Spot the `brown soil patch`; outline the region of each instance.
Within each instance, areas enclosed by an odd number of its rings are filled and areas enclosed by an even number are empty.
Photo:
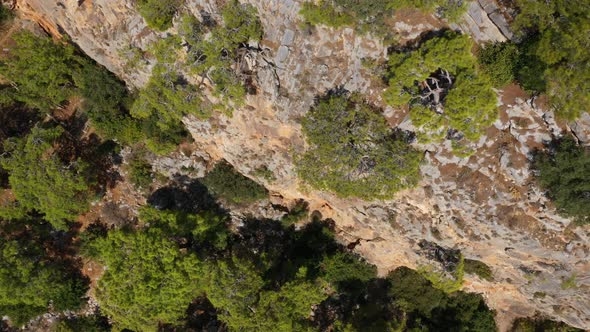
[[[525,91],[517,84],[512,83],[501,90],[501,94],[502,94],[501,98],[502,104],[501,109],[506,110],[508,105],[513,105],[516,103],[516,99],[526,100],[530,98],[530,95]]]
[[[68,102],[64,107],[60,107],[54,110],[53,110],[52,114],[55,119],[59,121],[68,121],[71,117],[75,115],[76,112],[80,107],[82,103],[82,99],[80,97],[74,96]]]
[[[436,18],[430,14],[416,9],[407,8],[405,9],[396,10],[394,15],[390,19],[385,21],[390,25],[394,26],[396,22],[402,22],[410,26],[415,27],[424,26],[424,32],[442,29],[447,25],[442,21]],[[408,32],[403,32],[403,31],[398,34],[398,41],[403,44],[413,40]]]
[[[104,272],[104,267],[100,264],[92,260],[84,259],[83,261],[82,274],[87,277],[90,281],[89,289],[88,294],[90,296],[95,296],[94,292],[97,287],[98,280],[100,279]]]

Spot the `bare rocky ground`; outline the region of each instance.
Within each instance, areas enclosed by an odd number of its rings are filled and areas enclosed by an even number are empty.
[[[194,151],[161,158],[154,167],[169,176],[189,166],[202,173],[211,162],[225,159],[246,175],[262,183],[271,191],[273,202],[288,205],[300,197],[309,202],[310,208],[335,221],[339,238],[344,243],[359,242],[355,250],[377,266],[382,275],[401,265],[415,267],[434,263],[417,253],[419,241],[424,239],[461,250],[465,257],[484,261],[494,271],[494,282],[489,282],[467,274],[463,289],[483,294],[489,306],[497,311],[497,321],[501,331],[507,330],[513,318],[539,313],[581,328],[590,329],[590,294],[589,227],[574,227],[568,219],[560,217],[531,177],[528,164],[531,152],[553,136],[572,130],[582,142],[590,143],[590,117],[586,113],[577,123],[558,123],[540,98],[533,100],[515,85],[498,91],[499,117],[476,144],[476,152],[468,159],[461,159],[450,153],[450,142],[437,146],[421,146],[426,151],[422,168],[423,179],[416,188],[399,193],[393,200],[369,202],[353,199],[340,199],[329,193],[312,190],[296,178],[291,154],[304,150],[304,142],[298,122],[313,102],[314,97],[338,86],[363,93],[371,102],[384,107],[384,114],[392,125],[412,129],[404,111],[385,107],[380,96],[383,86],[362,63],[364,58],[383,60],[386,56],[386,46],[377,39],[356,34],[352,29],[303,28],[299,16],[300,0],[249,0],[258,10],[266,32],[260,51],[250,64],[257,69],[258,94],[249,96],[247,106],[233,111],[233,117],[218,115],[207,122],[188,117],[184,121],[196,141]],[[141,87],[149,77],[151,63],[129,70],[126,52],[131,48],[147,49],[148,44],[165,34],[150,31],[129,0],[16,0],[21,17],[32,19],[54,35],[68,34],[87,54],[120,76],[132,86]],[[450,27],[462,29],[480,43],[511,37],[503,11],[491,0],[473,1],[463,21]],[[411,41],[427,31],[448,26],[434,17],[413,11],[401,11],[391,18],[393,30],[398,33],[400,42]],[[188,0],[187,8],[197,16],[201,10],[215,14],[222,0]],[[254,177],[254,171],[263,165],[274,173],[274,181]],[[113,204],[125,205],[125,191],[119,191]],[[563,289],[564,280],[575,279],[575,287]]]

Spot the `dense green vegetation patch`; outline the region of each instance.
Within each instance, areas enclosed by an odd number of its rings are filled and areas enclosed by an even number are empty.
[[[520,50],[515,44],[508,42],[497,42],[499,43],[487,44],[477,52],[478,62],[482,69],[490,78],[492,84],[496,87],[500,88],[514,81],[519,70],[520,66]]]
[[[563,322],[559,322],[551,320],[547,318],[539,317],[535,317],[531,318],[518,318],[515,320],[511,329],[511,332],[535,332],[540,331],[563,332],[582,332],[583,330],[569,326]]]
[[[389,60],[389,89],[383,94],[388,103],[396,107],[409,107],[412,123],[416,126],[419,140],[425,143],[432,142],[439,142],[445,139],[451,139],[456,152],[464,152],[468,143],[478,139],[484,130],[494,122],[497,117],[497,97],[487,76],[477,70],[475,57],[471,52],[473,45],[470,37],[453,32],[447,31],[442,35],[422,42],[417,50],[404,50],[391,54]]]
[[[391,2],[391,6],[396,9],[405,8],[416,8],[428,12],[434,13],[438,16],[453,21],[458,21],[462,15],[467,11],[468,1],[454,0],[395,0]]]
[[[151,229],[143,232],[110,231],[105,238],[98,238],[89,244],[85,251],[108,268],[100,280],[96,292],[96,296],[103,312],[113,319],[118,329],[130,329],[136,331],[156,331],[160,322],[175,323],[184,316],[187,305],[202,292],[199,281],[202,275],[202,264],[194,254],[183,254],[176,243],[166,238],[162,232],[156,229]]]
[[[524,64],[531,68],[518,78],[524,86],[528,86],[536,92],[546,92],[549,97],[551,106],[559,117],[568,120],[575,119],[588,110],[590,102],[590,53],[588,49],[588,36],[590,32],[590,8],[585,0],[563,0],[553,1],[531,0],[517,0],[516,4],[519,10],[513,26],[522,36],[525,40],[522,44],[524,48],[523,52],[527,60]],[[539,79],[544,84],[538,84]]]
[[[87,289],[87,282],[77,274],[72,272],[67,265],[49,257],[45,252],[43,247],[33,241],[12,239],[8,236],[0,235],[0,314],[8,316],[11,322],[19,327],[32,318],[46,312],[50,305],[57,311],[78,309],[82,304],[82,299]]]
[[[0,163],[5,170],[9,172],[9,184],[17,200],[16,205],[1,208],[0,215],[6,217],[10,214],[13,218],[19,215],[15,210],[21,210],[21,218],[27,211],[37,211],[44,214],[44,218],[56,228],[62,230],[67,230],[65,221],[73,221],[79,214],[87,209],[89,196],[89,185],[86,179],[89,178],[84,173],[87,166],[80,160],[68,162],[63,162],[53,150],[64,130],[60,127],[45,129],[36,126],[26,138],[9,140],[5,142],[4,147],[6,154],[0,158]]]
[[[380,36],[391,37],[391,28],[388,24],[388,19],[390,19],[396,9],[413,8],[436,14],[441,17],[455,21],[465,12],[467,5],[467,1],[445,0],[371,0],[367,1],[347,0],[322,0],[317,3],[309,1],[304,3],[301,10],[301,14],[307,22],[312,25],[316,25],[321,24],[337,28],[345,26],[351,26],[361,33],[372,33]]]
[[[268,192],[264,187],[247,177],[236,171],[229,163],[222,161],[215,166],[205,177],[200,180],[208,189],[212,194],[229,202],[234,204],[251,203],[268,197]]]
[[[136,5],[140,14],[144,17],[148,26],[154,29],[162,31],[166,30],[172,26],[174,16],[185,1],[183,0],[137,0]]]
[[[330,190],[343,197],[355,196],[365,199],[378,199],[391,198],[395,192],[415,185],[419,178],[419,165],[422,157],[421,153],[408,145],[411,138],[403,132],[391,130],[379,110],[375,109],[365,102],[359,95],[354,94],[350,96],[340,95],[329,95],[320,99],[306,115],[303,121],[303,128],[309,147],[302,156],[296,156],[297,171],[300,177],[317,189]]]
[[[493,273],[490,267],[484,263],[478,260],[464,259],[464,272],[470,274],[474,274],[478,276],[484,280],[493,281]]]
[[[309,24],[315,25],[322,24],[333,27],[354,26],[360,33],[374,33],[380,35],[387,35],[387,29],[386,19],[392,15],[391,0],[362,1],[340,0],[325,0],[316,4],[312,2],[305,2],[302,7],[301,14]]]
[[[567,136],[560,140],[557,140],[551,143],[546,151],[538,151],[534,156],[532,166],[535,171],[535,175],[541,187],[547,190],[548,197],[552,199],[559,211],[565,215],[572,218],[579,224],[586,224],[590,222],[590,179],[588,175],[590,171],[590,154],[586,148],[577,145],[572,137]]]

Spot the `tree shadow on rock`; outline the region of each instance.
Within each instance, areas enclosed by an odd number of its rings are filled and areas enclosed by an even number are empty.
[[[155,208],[159,210],[174,210],[189,213],[198,213],[204,211],[212,211],[224,216],[229,213],[220,206],[209,192],[207,188],[200,181],[184,176],[178,176],[173,181],[171,185],[158,189],[151,194],[148,199],[148,203]]]

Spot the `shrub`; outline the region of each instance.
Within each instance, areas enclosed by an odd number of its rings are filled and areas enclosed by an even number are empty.
[[[161,130],[165,131],[175,124],[181,122],[184,116],[191,114],[204,118],[208,117],[209,113],[203,113],[200,107],[200,93],[195,87],[185,82],[181,75],[172,71],[168,71],[164,66],[156,66],[153,70],[152,75],[146,87],[140,90],[139,94],[131,109],[131,115],[136,118],[141,119],[147,119],[151,117],[158,119],[157,125]]]
[[[0,63],[0,75],[13,83],[17,88],[6,88],[2,90],[3,94],[9,94],[15,100],[24,103],[33,108],[48,111],[66,101],[74,92],[73,72],[80,66],[80,58],[74,55],[74,48],[70,45],[58,45],[48,38],[39,37],[28,31],[23,31],[12,35],[16,45],[11,49],[10,56],[4,61]]]
[[[528,70],[519,78],[528,81],[535,81],[546,82],[546,90],[551,105],[557,116],[566,120],[573,120],[588,110],[587,106],[590,102],[590,81],[586,78],[590,77],[590,67],[586,66],[590,59],[590,53],[587,46],[588,18],[590,14],[590,9],[584,0],[561,0],[548,2],[537,0],[517,0],[516,4],[520,11],[515,20],[513,27],[531,41],[528,47],[528,68],[537,70]]]
[[[510,332],[531,332],[540,331],[563,332],[581,332],[585,330],[572,327],[562,322],[557,322],[546,318],[540,317],[530,317],[526,318],[517,318],[514,322]]]
[[[13,14],[4,4],[0,3],[0,27],[14,16]]]
[[[329,1],[323,1],[319,4],[315,4],[312,2],[305,2],[302,7],[300,13],[309,24],[316,25],[322,24],[333,27],[338,28],[345,26],[352,26],[355,22],[355,18],[350,14],[341,10],[337,10],[337,7]]]
[[[353,0],[325,0],[316,5],[312,2],[305,2],[300,13],[305,18],[307,22],[313,25],[322,24],[338,28],[344,26],[352,26],[360,33],[370,33],[385,37],[390,37],[391,33],[390,28],[386,21],[393,13],[390,0],[378,0],[361,2]]]
[[[493,85],[497,87],[502,87],[510,83],[515,80],[519,65],[518,61],[520,56],[519,49],[515,44],[508,42],[504,42],[498,43],[489,44],[480,49],[477,55],[479,64],[483,72],[485,72],[490,78]]]
[[[418,139],[424,143],[438,142],[444,139],[451,139],[456,152],[465,152],[465,144],[478,139],[486,127],[490,126],[497,117],[497,98],[487,77],[476,70],[476,58],[471,54],[472,42],[467,36],[447,31],[441,36],[423,42],[417,50],[406,52],[398,52],[391,55],[389,61],[390,70],[389,87],[384,94],[386,101],[394,107],[409,107],[412,122],[417,129]]]
[[[231,330],[282,331],[304,331],[310,329],[311,325],[308,319],[310,315],[312,306],[321,303],[327,296],[323,289],[321,281],[309,281],[305,278],[306,272],[305,268],[300,269],[295,279],[284,284],[277,290],[263,290],[263,281],[257,268],[248,261],[235,259],[222,261],[211,267],[207,291],[207,295],[213,304],[219,311],[219,318],[226,323]]]
[[[355,196],[365,199],[380,199],[391,198],[395,192],[415,185],[419,178],[419,166],[422,155],[407,143],[408,139],[403,133],[391,131],[380,113],[365,102],[357,95],[347,96],[329,96],[322,98],[306,115],[303,121],[303,131],[310,146],[303,156],[296,157],[297,172],[302,178],[317,189],[330,190],[343,197]]]
[[[207,211],[196,214],[182,211],[172,210],[159,210],[149,207],[145,207],[140,210],[140,218],[145,222],[150,222],[153,227],[163,229],[165,233],[189,238],[194,241],[196,246],[200,248],[209,245],[217,249],[221,250],[225,248],[228,242],[229,234],[226,225],[226,218],[213,212]]]
[[[281,223],[284,227],[288,227],[308,217],[309,214],[308,203],[300,199],[295,205],[286,215],[281,218]]]
[[[439,16],[447,19],[451,21],[458,21],[462,15],[467,11],[468,1],[448,0],[396,0],[391,3],[391,6],[396,9],[407,8],[416,8],[428,12],[435,13]]]
[[[452,293],[457,291],[461,289],[463,284],[464,270],[464,265],[465,265],[463,256],[461,255],[458,263],[456,267],[451,272],[445,271],[436,271],[433,267],[429,266],[425,266],[418,268],[418,272],[431,282],[433,287],[441,290],[447,293]]]
[[[339,252],[335,254],[327,257],[321,262],[320,267],[323,273],[323,278],[334,286],[340,291],[352,290],[362,288],[362,285],[377,277],[377,273],[376,266],[369,264],[360,258],[352,254],[345,252]]]
[[[590,154],[585,148],[578,146],[572,137],[567,136],[560,140],[557,140],[551,143],[546,151],[538,151],[534,156],[532,167],[535,171],[535,176],[541,187],[547,191],[547,196],[552,199],[559,211],[568,217],[573,218],[575,222],[581,225],[586,224],[590,222],[590,193],[588,189],[590,185],[590,180],[587,175],[587,171],[590,166]]]
[[[6,141],[5,150],[9,153],[0,159],[1,166],[9,172],[9,182],[20,207],[30,211],[36,210],[44,214],[44,218],[56,228],[62,230],[67,229],[65,222],[74,220],[79,214],[88,208],[89,188],[84,172],[85,166],[80,160],[67,164],[63,163],[54,152],[54,145],[64,131],[59,127],[48,129],[43,129],[36,126],[26,138]]]
[[[137,3],[138,10],[145,20],[149,27],[157,30],[164,31],[172,26],[174,16],[180,7],[184,4],[184,0],[138,0]]]
[[[153,183],[154,179],[154,175],[152,171],[152,167],[150,163],[146,160],[144,154],[139,151],[137,151],[128,162],[129,179],[137,188],[145,190]]]
[[[387,278],[391,285],[389,291],[390,296],[394,299],[394,302],[404,310],[408,312],[416,311],[420,312],[423,316],[429,317],[432,311],[438,307],[444,307],[448,300],[444,292],[438,289],[432,287],[432,283],[419,273],[406,267],[400,267],[389,274]]]
[[[98,238],[86,245],[85,252],[93,254],[95,259],[108,268],[99,280],[96,292],[96,298],[103,312],[111,318],[117,329],[129,329],[137,331],[157,331],[159,324],[177,323],[184,315],[192,299],[202,294],[202,265],[195,255],[190,253],[182,253],[176,243],[166,238],[162,232],[156,229],[150,229],[145,231],[128,233],[121,231],[110,231],[105,238]]]
[[[237,0],[228,2],[222,9],[223,24],[210,25],[200,22],[191,16],[185,17],[181,25],[180,34],[188,45],[188,61],[192,73],[197,74],[210,80],[214,87],[214,92],[217,97],[221,97],[226,103],[231,102],[240,106],[246,94],[243,76],[240,69],[233,66],[236,62],[240,61],[243,54],[239,52],[251,41],[259,41],[263,34],[262,25],[253,6],[246,4],[240,4]]]
[[[67,267],[48,259],[42,248],[30,241],[23,243],[0,236],[0,314],[8,316],[13,323],[19,326],[25,323],[32,318],[46,312],[50,304],[57,311],[78,309],[83,303],[82,299],[87,289],[87,284],[81,277],[68,271]]]
[[[223,199],[230,203],[237,204],[248,204],[266,198],[268,195],[267,189],[236,171],[231,165],[224,161],[222,161],[215,166],[201,181],[213,195]]]
[[[464,272],[470,274],[474,274],[480,277],[481,279],[489,281],[493,281],[493,274],[491,268],[487,265],[481,261],[468,259],[464,259]]]
[[[90,316],[81,316],[63,319],[57,322],[57,324],[53,326],[50,331],[53,332],[78,332],[82,331],[87,332],[110,332],[111,328],[106,317],[95,315]]]

